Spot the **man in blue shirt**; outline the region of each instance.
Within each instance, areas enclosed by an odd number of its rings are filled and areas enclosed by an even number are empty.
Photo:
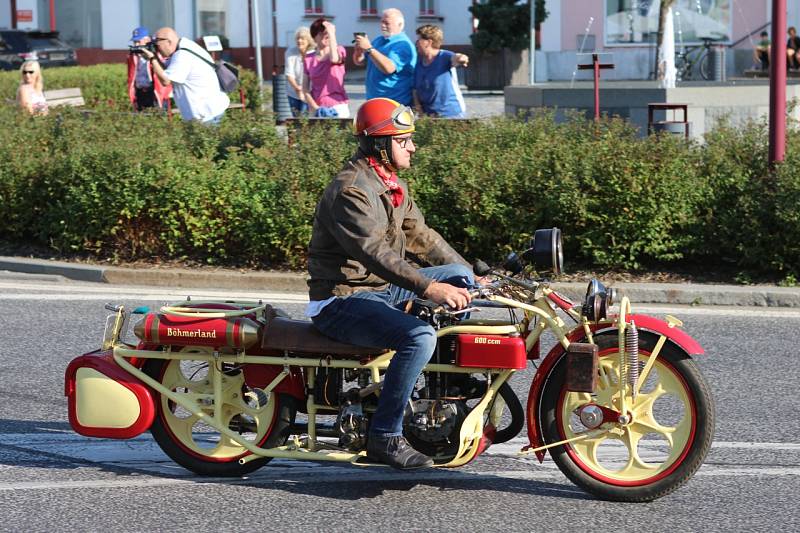
[[[403,31],[404,25],[404,18],[401,11],[395,8],[391,8],[384,11],[380,22],[382,35],[373,42],[365,35],[357,34],[355,38],[355,50],[353,59],[356,66],[367,62],[366,91],[367,100],[378,97],[389,98],[409,107],[412,103],[412,92],[414,81],[414,71],[417,60],[417,54],[414,44]]]

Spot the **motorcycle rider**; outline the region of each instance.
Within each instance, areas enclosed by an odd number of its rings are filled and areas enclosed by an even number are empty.
[[[371,420],[366,455],[371,459],[402,470],[430,467],[434,461],[412,448],[402,435],[403,414],[420,373],[433,354],[437,339],[435,330],[427,323],[404,312],[405,303],[416,295],[458,309],[466,308],[471,299],[468,289],[476,283],[470,265],[437,232],[427,226],[421,212],[410,196],[406,182],[398,177],[395,171],[410,168],[412,155],[416,150],[412,137],[415,130],[412,110],[389,98],[373,98],[360,107],[353,123],[359,146],[357,151],[327,186],[316,208],[308,257],[310,303],[305,313],[320,331],[333,339],[357,345],[393,349],[395,353],[385,374],[377,408]]]

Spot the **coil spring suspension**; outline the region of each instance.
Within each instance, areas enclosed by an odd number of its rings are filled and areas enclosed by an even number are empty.
[[[636,393],[639,376],[639,337],[638,330],[634,322],[632,321],[625,331],[625,350],[627,362],[625,371],[631,390],[632,397],[636,398]]]

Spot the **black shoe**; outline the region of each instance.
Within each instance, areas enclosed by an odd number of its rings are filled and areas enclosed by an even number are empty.
[[[409,470],[432,467],[434,463],[432,459],[427,456],[416,451],[406,440],[403,436],[397,436],[385,437],[370,435],[367,444],[367,457],[372,460],[385,464],[400,470]]]

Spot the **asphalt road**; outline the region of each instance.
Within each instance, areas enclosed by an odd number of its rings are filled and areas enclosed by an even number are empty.
[[[646,308],[652,314],[672,313],[685,321],[685,329],[705,346],[708,355],[697,360],[711,385],[717,405],[716,439],[705,464],[688,484],[671,495],[648,504],[620,504],[594,500],[570,483],[548,459],[543,465],[515,453],[528,442],[521,436],[508,444],[496,446],[468,466],[455,470],[405,474],[382,468],[367,469],[277,460],[245,479],[210,479],[193,476],[167,459],[147,434],[126,442],[76,436],[68,426],[63,385],[64,368],[73,357],[98,347],[104,326],[104,302],[155,305],[182,298],[187,292],[152,288],[130,288],[59,281],[47,277],[0,274],[0,531],[104,530],[131,531],[237,531],[358,530],[535,531],[548,530],[737,531],[796,530],[800,520],[795,496],[800,493],[799,368],[796,352],[800,334],[800,312],[780,309]],[[258,295],[298,316],[302,313],[304,295],[262,293]],[[532,376],[530,369],[513,377],[514,388],[523,395]]]

